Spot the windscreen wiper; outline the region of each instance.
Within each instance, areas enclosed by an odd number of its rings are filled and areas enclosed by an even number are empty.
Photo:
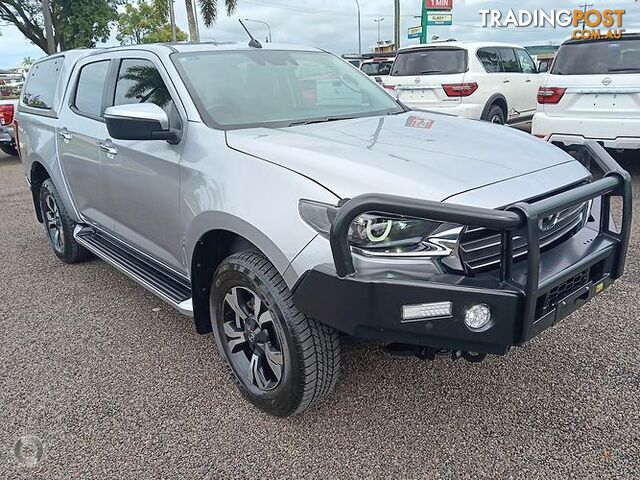
[[[607,72],[640,72],[640,68],[611,68],[607,70],[609,71]]]
[[[345,120],[354,118],[358,117],[342,116],[327,116],[323,117],[305,120],[300,120],[294,121],[289,123],[288,127],[294,126],[314,124],[319,123],[323,123],[341,120]]]

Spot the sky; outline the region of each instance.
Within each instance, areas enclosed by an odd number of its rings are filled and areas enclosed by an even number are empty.
[[[357,52],[358,46],[357,12],[355,0],[316,0],[312,2],[301,2],[297,0],[239,0],[239,8],[231,18],[221,9],[217,23],[210,28],[200,25],[201,40],[246,41],[246,35],[238,23],[238,19],[249,18],[268,22],[271,26],[274,42],[313,46],[327,49],[339,54]],[[547,0],[523,0],[516,2],[505,0],[454,0],[453,17],[453,27],[430,27],[428,36],[437,35],[441,38],[453,37],[459,40],[479,40],[502,41],[526,45],[535,45],[561,42],[570,35],[571,29],[535,28],[482,28],[479,9],[499,9],[505,12],[509,9],[575,9],[583,1]],[[377,25],[375,19],[385,18],[380,22],[381,40],[393,40],[393,0],[360,0],[362,23],[362,38],[363,52],[368,52],[377,41]],[[42,51],[26,40],[15,27],[0,25],[0,68],[15,66],[25,57],[39,58],[43,56]],[[597,9],[614,8],[625,9],[624,29],[636,31],[640,30],[640,3],[633,0],[603,1],[589,0]],[[407,29],[420,23],[414,16],[420,14],[421,0],[401,0],[401,44],[405,46],[418,42],[407,38]],[[175,0],[176,17],[179,28],[187,31],[184,0]],[[265,40],[267,33],[266,26],[248,21],[248,26],[259,40]],[[108,45],[117,45],[114,34]]]

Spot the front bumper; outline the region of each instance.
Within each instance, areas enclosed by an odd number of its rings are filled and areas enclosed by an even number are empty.
[[[586,147],[593,160],[605,173],[601,179],[534,203],[521,203],[502,211],[375,195],[356,197],[341,207],[332,225],[331,240],[334,265],[322,265],[306,273],[294,290],[294,301],[303,312],[343,332],[364,338],[480,353],[505,354],[511,346],[521,345],[583,305],[623,274],[631,222],[631,184],[629,175],[597,144],[589,143]],[[422,275],[393,270],[368,273],[355,271],[346,235],[353,218],[368,211],[403,215],[501,230],[503,251],[500,271],[473,275],[443,274]],[[541,254],[538,239],[538,220],[557,211],[595,198],[594,220],[571,238]],[[452,302],[453,309],[451,317],[427,320],[402,322],[402,306],[443,301]],[[487,328],[477,331],[467,328],[464,322],[466,309],[477,304],[487,304],[491,309],[492,319]],[[513,232],[524,227],[527,231],[529,252],[525,261],[514,263],[512,256]],[[622,225],[619,234],[612,230],[610,220],[610,201],[612,196],[623,197]]]

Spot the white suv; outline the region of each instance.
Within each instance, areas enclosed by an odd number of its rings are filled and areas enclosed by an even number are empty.
[[[425,45],[406,47],[399,51],[390,75],[384,82],[385,88],[396,92],[399,100],[411,108],[448,113],[472,119],[480,119],[502,124],[523,122],[531,119],[536,109],[536,96],[542,79],[529,53],[522,47],[512,44],[447,41]]]
[[[607,148],[620,149],[640,149],[640,34],[628,34],[617,40],[567,41],[561,46],[545,84],[539,91],[538,100],[539,106],[532,125],[532,133],[551,142],[566,146],[585,143],[589,139],[597,140]]]

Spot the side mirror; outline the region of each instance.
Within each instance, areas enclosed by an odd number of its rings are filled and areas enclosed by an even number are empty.
[[[104,114],[106,125],[110,136],[115,139],[126,140],[165,140],[172,144],[179,143],[180,137],[179,132],[169,129],[169,121],[168,116],[164,110],[155,104],[147,103],[135,104],[119,105],[107,108]]]
[[[538,73],[544,73],[548,71],[549,65],[548,63],[544,62],[545,63],[541,63],[538,67]]]

